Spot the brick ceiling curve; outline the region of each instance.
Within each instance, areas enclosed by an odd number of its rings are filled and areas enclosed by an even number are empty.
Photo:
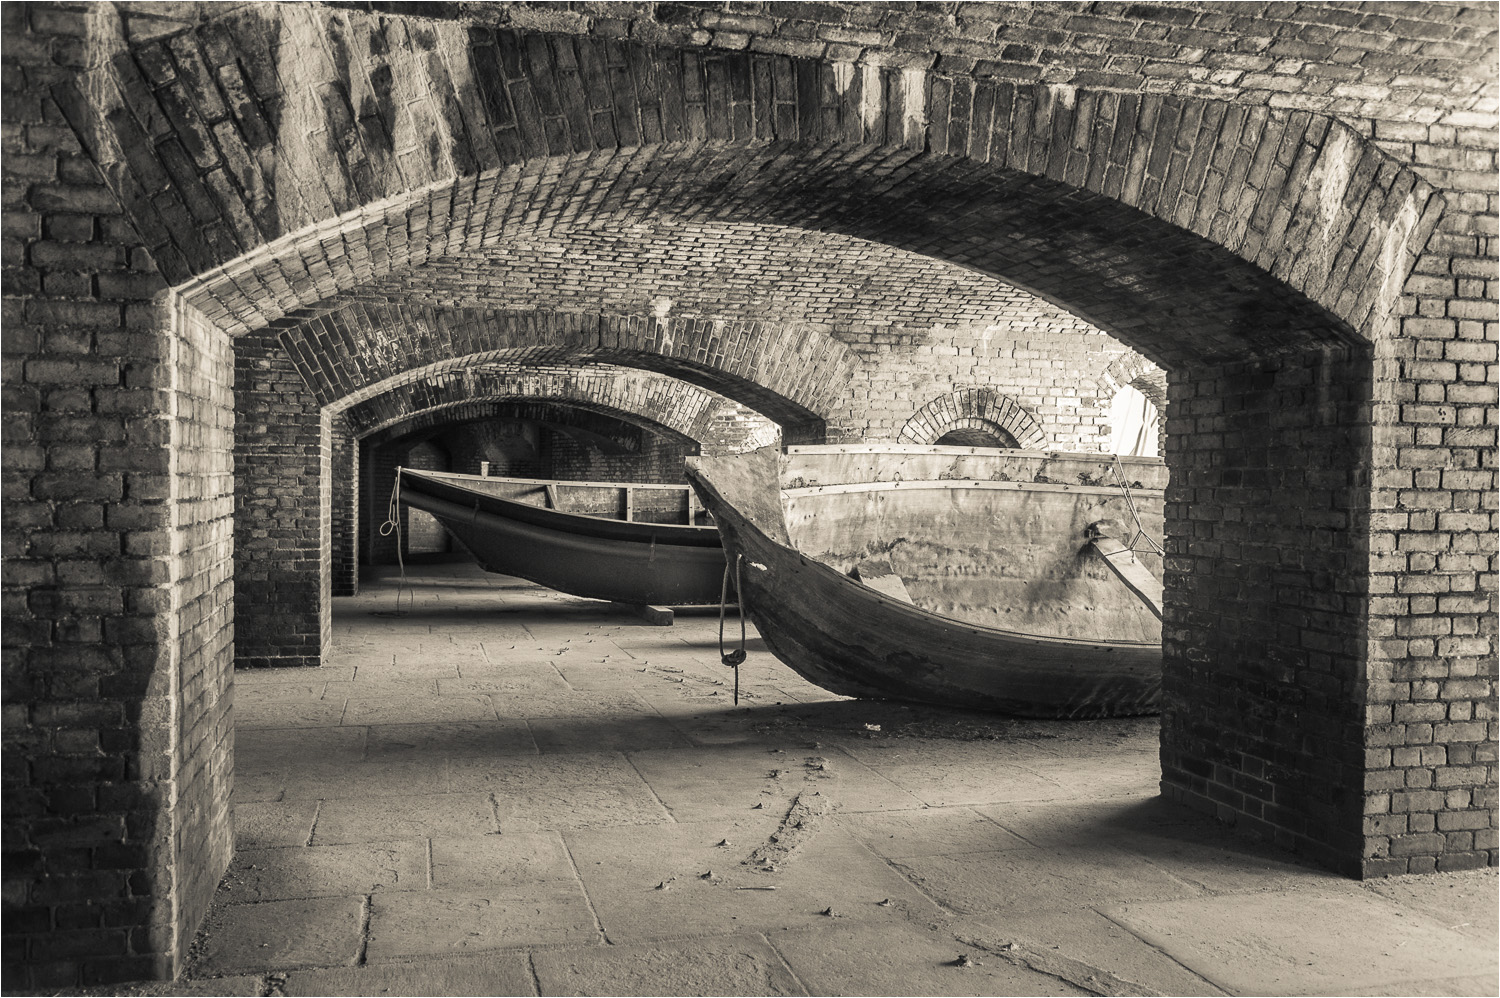
[[[243,6],[178,25],[138,7],[101,8],[94,20],[99,65],[81,93],[59,88],[55,95],[151,248],[161,272],[213,317],[242,328],[435,257],[482,247],[504,224],[555,228],[612,216],[762,221],[882,242],[980,270],[1060,304],[1167,366],[1360,341],[1372,314],[1385,314],[1444,206],[1439,192],[1360,130],[1298,106],[1231,99],[1182,81],[1136,92],[991,74],[988,65],[837,57],[774,46],[727,49],[653,33],[648,44],[601,34],[538,33],[513,6],[502,28],[295,4]],[[1190,5],[1142,5],[1131,34]],[[1462,48],[1484,32],[1450,16],[1446,44]],[[1464,64],[1470,50],[1442,55],[1434,37],[1430,56]],[[1005,58],[998,27],[988,45]],[[970,17],[956,6],[938,19]]]
[[[716,414],[734,404],[722,396],[665,375],[609,365],[552,365],[538,366],[487,364],[410,380],[342,409],[353,437],[389,439],[423,428],[489,418],[504,418],[565,422],[570,411],[600,414],[689,447],[697,447]]]
[[[725,321],[645,315],[626,316],[546,310],[438,309],[400,305],[375,306],[353,303],[312,317],[281,319],[278,339],[320,405],[336,415],[375,398],[417,386],[454,382],[474,394],[496,364],[540,378],[547,367],[605,364],[668,376],[660,385],[672,380],[735,400],[783,427],[783,433],[795,439],[820,437],[829,407],[859,361],[845,346],[810,329],[752,321]]]
[[[1191,86],[1199,96],[1284,106],[1353,117],[1410,121],[1469,112],[1479,128],[1493,124],[1497,25],[1492,5],[1437,2],[1368,3],[1252,0],[1127,3],[1065,2],[830,2],[558,3],[374,0],[334,0],[325,5],[355,13],[450,22],[484,28],[562,33],[694,48],[757,52],[1138,92],[1172,85]],[[132,44],[140,46],[237,14],[243,3],[122,3]]]

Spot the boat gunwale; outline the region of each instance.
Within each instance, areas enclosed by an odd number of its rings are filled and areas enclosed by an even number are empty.
[[[787,445],[783,451],[784,455],[882,454],[966,456],[1005,458],[1032,458],[1052,460],[1069,460],[1107,464],[1116,462],[1158,468],[1163,464],[1161,457],[1049,450],[1030,450],[1015,448],[988,448],[971,446],[862,443],[858,444],[817,444]]]
[[[1163,498],[1166,490],[1115,486],[1072,485],[1064,483],[1047,483],[966,479],[924,480],[830,484],[781,489],[784,498],[799,498],[807,496],[880,491],[956,490],[961,488],[971,490],[1004,490],[1118,496],[1123,497],[1127,495],[1150,498]]]
[[[722,548],[717,527],[617,519],[546,508],[480,492],[434,478],[425,470],[397,466],[398,481],[409,475],[433,480],[438,485],[468,493],[476,499],[471,507],[417,489],[417,494],[452,505],[466,513],[480,512],[562,534],[645,546],[657,544],[686,548]],[[484,509],[488,505],[497,505],[499,510]],[[520,515],[513,515],[510,510],[517,510]],[[609,529],[601,530],[599,525],[606,525]]]
[[[541,487],[550,486],[575,488],[618,489],[624,488],[638,489],[691,491],[691,486],[686,484],[679,485],[654,483],[618,482],[595,482],[572,480],[521,478],[506,476],[482,475],[411,468],[402,466],[401,470],[416,472],[429,477],[437,478],[535,485]]]

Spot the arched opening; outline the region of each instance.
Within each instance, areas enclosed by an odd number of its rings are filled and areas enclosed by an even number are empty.
[[[1155,405],[1139,390],[1132,385],[1125,385],[1120,388],[1112,401],[1107,421],[1111,429],[1110,452],[1119,455],[1154,457],[1160,455],[1160,415]]]
[[[958,428],[947,431],[934,442],[939,445],[996,448],[1014,448],[1019,446],[1018,442],[1006,431],[997,427],[989,426],[973,428]]]

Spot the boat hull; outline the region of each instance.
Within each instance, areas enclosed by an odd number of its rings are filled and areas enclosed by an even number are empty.
[[[712,528],[610,520],[536,507],[461,487],[448,476],[442,481],[402,468],[400,501],[435,516],[476,558],[487,571],[516,576],[572,595],[642,605],[714,605],[720,601],[725,560],[717,532]]]
[[[958,621],[887,596],[796,550],[791,543],[777,491],[779,471],[774,451],[725,459],[689,459],[689,478],[717,522],[731,563],[737,562],[741,605],[777,657],[810,681],[843,695],[907,700],[1032,717],[1069,718],[1139,715],[1156,712],[1160,696],[1161,650],[1159,642],[1089,640],[1032,635]]]

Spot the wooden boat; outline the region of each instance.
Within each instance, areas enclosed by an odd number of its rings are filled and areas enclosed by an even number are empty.
[[[714,527],[620,519],[546,507],[543,503],[550,498],[555,506],[566,490],[587,490],[592,483],[569,483],[497,478],[399,468],[397,488],[398,501],[433,515],[488,571],[517,576],[572,595],[642,605],[700,605],[720,602],[725,560],[718,532]],[[684,487],[610,484],[596,487],[612,490],[677,489]],[[688,516],[695,518],[696,503],[689,502]],[[633,501],[627,493],[625,510],[629,514]]]
[[[1159,461],[1094,455],[1067,455],[971,448],[864,446],[772,448],[733,457],[688,459],[688,477],[715,519],[739,581],[741,604],[772,652],[802,676],[834,692],[852,696],[910,700],[1035,717],[1096,717],[1152,713],[1158,708],[1161,665],[1160,612],[1124,583],[1086,535],[1090,525],[1113,522],[1127,552],[1134,538],[1120,524],[1160,537],[1165,469]],[[1160,575],[1160,554],[1142,551],[1134,567],[1138,576]],[[1118,466],[1134,488],[1111,487]]]

